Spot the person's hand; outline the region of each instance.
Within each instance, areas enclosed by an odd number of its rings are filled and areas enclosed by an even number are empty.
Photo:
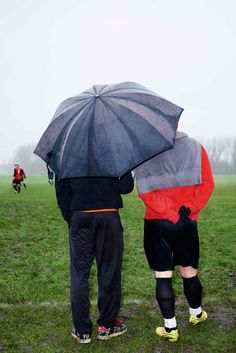
[[[181,239],[184,239],[189,236],[189,234],[191,235],[194,230],[194,224],[190,218],[191,210],[190,208],[183,205],[179,208],[178,214],[179,212],[179,219],[177,223],[178,230],[180,235]]]
[[[191,213],[191,209],[190,208],[185,206],[181,206],[179,209],[178,214],[179,212],[180,218],[181,218],[185,220],[188,220]]]

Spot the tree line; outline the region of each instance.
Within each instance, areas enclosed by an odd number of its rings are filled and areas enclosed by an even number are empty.
[[[201,137],[196,139],[203,145],[207,151],[210,160],[214,175],[236,175],[236,137]],[[35,144],[27,144],[20,147],[16,152],[14,156],[8,163],[0,164],[0,174],[13,174],[13,168],[15,163],[20,164],[24,169],[27,174],[36,174],[43,175],[47,174],[46,164],[37,156],[33,152],[35,148]]]

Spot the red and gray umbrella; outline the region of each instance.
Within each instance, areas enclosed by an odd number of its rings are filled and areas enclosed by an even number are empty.
[[[68,98],[60,104],[52,120],[38,143],[34,152],[48,164],[60,179],[74,177],[120,177],[137,166],[155,155],[173,147],[174,139],[179,119],[183,109],[139,84],[131,82],[125,82],[120,84],[108,85],[95,85],[88,90],[74,97]]]

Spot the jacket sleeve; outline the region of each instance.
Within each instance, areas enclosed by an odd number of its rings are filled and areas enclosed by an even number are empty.
[[[131,193],[134,187],[134,180],[132,176],[131,172],[130,172],[126,174],[121,178],[117,181],[117,185],[118,189],[121,194],[126,194]]]
[[[193,196],[191,200],[184,204],[188,207],[190,207],[192,216],[200,211],[202,210],[207,203],[213,191],[214,187],[214,181],[210,164],[207,154],[204,148],[202,146],[202,184],[197,185]]]
[[[69,179],[58,180],[57,176],[55,176],[55,187],[57,202],[60,209],[63,217],[65,221],[67,221],[69,224],[72,216],[72,212],[70,210],[70,206],[72,194],[70,183]]]

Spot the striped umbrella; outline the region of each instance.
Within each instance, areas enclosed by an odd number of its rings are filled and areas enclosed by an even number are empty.
[[[125,82],[120,84],[108,85],[96,85],[81,94],[67,99],[60,104],[52,120],[39,141],[34,152],[46,162],[60,179],[74,177],[120,177],[137,166],[155,155],[173,147],[174,139],[179,119],[183,109],[139,84],[132,82]]]

